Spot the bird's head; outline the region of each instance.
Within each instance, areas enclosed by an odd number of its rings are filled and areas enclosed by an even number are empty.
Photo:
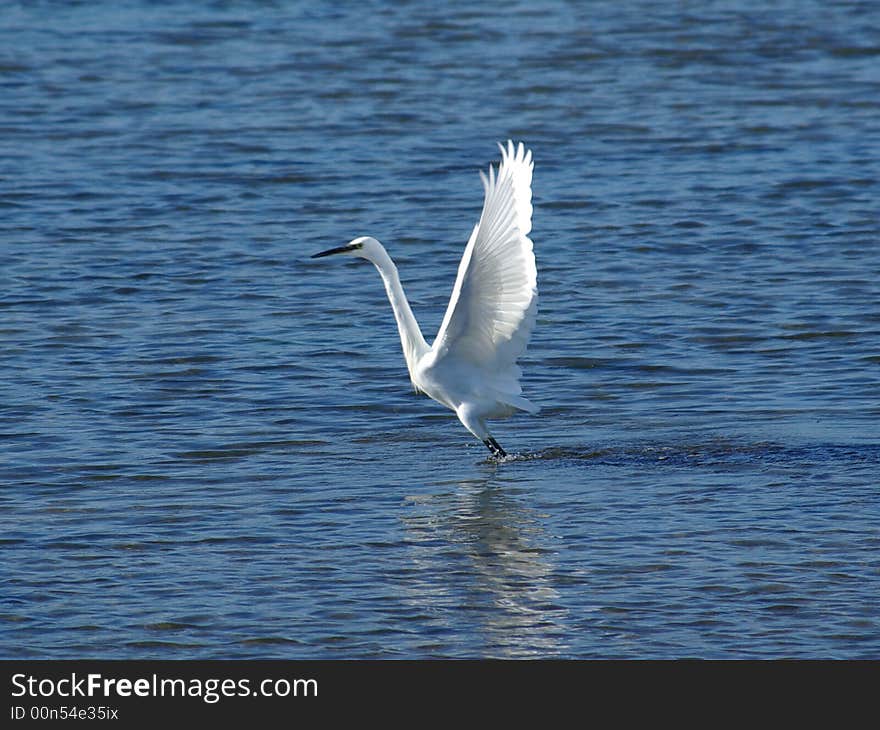
[[[364,258],[371,259],[372,255],[382,248],[380,243],[374,238],[367,236],[362,236],[354,239],[345,245],[327,250],[315,254],[310,258],[319,258],[332,255],[340,254]]]

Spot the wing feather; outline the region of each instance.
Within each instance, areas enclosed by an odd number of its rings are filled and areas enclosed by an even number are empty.
[[[433,345],[437,359],[454,358],[494,375],[499,386],[512,396],[518,396],[521,391],[518,382],[521,373],[515,362],[525,351],[535,322],[537,307],[537,272],[530,233],[533,208],[531,202],[532,154],[520,143],[516,148],[510,140],[506,148],[501,145],[501,161],[497,173],[491,165],[488,176],[481,172],[485,195],[481,217],[470,238],[461,261],[449,305]]]

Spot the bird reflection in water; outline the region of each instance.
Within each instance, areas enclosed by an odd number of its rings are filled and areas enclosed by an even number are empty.
[[[438,484],[442,491],[410,497],[407,502],[411,508],[404,519],[416,569],[409,586],[413,603],[441,622],[453,626],[456,636],[475,634],[469,649],[462,652],[462,656],[511,658],[552,657],[566,653],[566,611],[559,603],[559,595],[553,586],[552,550],[546,545],[553,539],[544,532],[540,514],[518,502],[515,496],[516,482],[499,482],[492,477]],[[443,628],[439,625],[434,635],[437,653],[443,654]]]

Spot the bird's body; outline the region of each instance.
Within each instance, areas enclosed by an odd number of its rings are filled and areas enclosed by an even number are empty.
[[[313,258],[336,254],[349,254],[370,260],[381,274],[394,314],[413,387],[455,412],[462,424],[497,456],[507,455],[487,429],[486,419],[508,417],[517,410],[535,412],[539,409],[521,395],[520,370],[515,361],[525,352],[537,313],[537,275],[532,241],[527,237],[531,230],[531,182],[533,165],[530,152],[508,141],[497,174],[490,165],[488,177],[481,173],[485,190],[485,200],[480,220],[474,229],[461,260],[449,306],[433,344],[427,345],[404,293],[396,267],[382,244],[372,237],[360,237],[343,246],[316,254]]]

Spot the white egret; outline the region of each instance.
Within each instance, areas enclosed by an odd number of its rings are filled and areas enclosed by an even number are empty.
[[[485,192],[483,210],[466,246],[445,316],[432,346],[427,344],[407,300],[395,264],[379,241],[366,235],[353,239],[349,244],[315,254],[312,258],[341,254],[363,258],[373,263],[381,275],[395,317],[410,378],[415,389],[454,411],[463,425],[498,458],[507,454],[487,429],[486,419],[509,417],[517,410],[535,413],[540,409],[522,396],[519,381],[522,372],[515,362],[525,351],[535,322],[537,309],[537,274],[531,232],[531,185],[533,166],[531,151],[509,141],[506,148],[500,144],[501,160],[497,173],[490,164],[488,176],[480,172]]]

